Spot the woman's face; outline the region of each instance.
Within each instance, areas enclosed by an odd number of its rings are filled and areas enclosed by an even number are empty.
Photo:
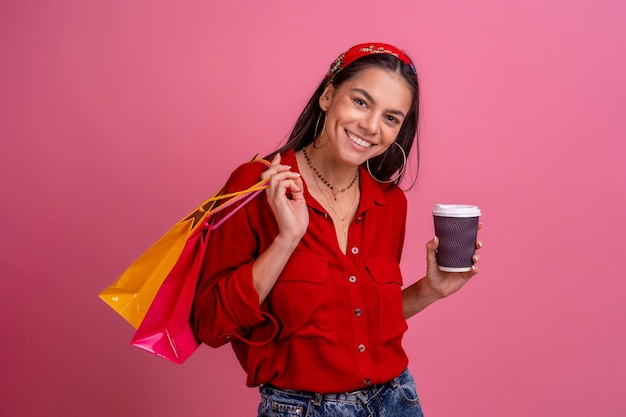
[[[371,68],[361,71],[338,87],[328,86],[320,98],[320,107],[327,112],[324,132],[320,143],[328,141],[334,149],[339,160],[354,165],[360,165],[368,159],[383,153],[395,140],[412,104],[412,92],[402,76],[391,71],[377,68]]]

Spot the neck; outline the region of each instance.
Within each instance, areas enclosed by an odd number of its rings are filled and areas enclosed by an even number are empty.
[[[305,160],[307,155],[310,161],[309,165],[314,175],[323,180],[337,190],[343,189],[351,185],[354,185],[353,181],[356,177],[358,172],[358,166],[350,165],[338,161],[336,157],[322,147],[316,149],[312,144],[304,148]]]

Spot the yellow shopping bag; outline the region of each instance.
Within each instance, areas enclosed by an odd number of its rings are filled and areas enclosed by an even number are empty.
[[[252,194],[267,188],[267,181],[262,180],[245,190],[223,195],[218,192],[199,207],[176,224],[153,245],[131,264],[118,280],[99,294],[100,298],[125,319],[135,328],[139,327],[159,289],[179,258],[192,231],[219,207],[220,210],[235,203]],[[266,160],[257,160],[268,165]],[[225,201],[218,205],[217,201]]]

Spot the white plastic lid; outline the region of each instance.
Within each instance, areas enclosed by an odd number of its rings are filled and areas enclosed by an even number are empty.
[[[477,217],[481,216],[481,212],[479,208],[475,205],[453,204],[435,204],[433,211],[433,215],[444,217]]]

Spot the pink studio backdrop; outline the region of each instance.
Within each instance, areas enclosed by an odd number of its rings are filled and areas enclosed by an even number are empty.
[[[625,416],[626,404],[622,390],[626,376],[624,244],[626,197],[624,164],[626,120],[625,3],[617,1],[368,1],[262,2],[23,0],[0,4],[0,92],[1,278],[0,411],[1,416],[255,416],[258,391],[244,387],[244,377],[229,347],[213,350],[204,345],[184,366],[177,366],[129,346],[132,329],[96,296],[172,224],[220,185],[235,166],[257,153],[268,153],[283,140],[299,111],[333,58],[351,44],[375,39],[399,44],[415,58],[423,88],[422,162],[418,185],[408,193],[410,213],[403,269],[407,283],[424,273],[424,244],[433,234],[430,211],[435,202],[479,203],[484,213],[482,273],[459,293],[411,319],[405,343],[427,416]]]

